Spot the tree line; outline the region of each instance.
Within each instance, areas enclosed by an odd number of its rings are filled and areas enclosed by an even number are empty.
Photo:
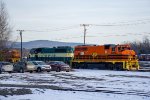
[[[150,36],[145,37],[147,36],[145,36],[142,41],[138,41],[130,42],[132,49],[135,50],[137,54],[150,54],[150,39],[148,37]]]

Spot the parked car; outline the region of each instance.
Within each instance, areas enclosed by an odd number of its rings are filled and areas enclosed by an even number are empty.
[[[9,72],[9,73],[13,72],[13,64],[9,62],[0,62],[0,73],[5,72]]]
[[[29,72],[33,73],[32,72],[36,70],[35,67],[35,66],[32,62],[28,61],[26,62],[22,61],[21,63],[21,61],[14,64],[14,71],[21,72],[19,73],[24,73],[25,71]]]
[[[45,71],[50,72],[51,70],[51,66],[42,61],[29,61],[35,65],[35,70],[38,72]]]
[[[51,65],[52,69],[52,71],[61,72],[59,71],[64,71],[69,72],[71,69],[71,67],[67,64],[61,61],[52,61],[47,63],[50,65]]]

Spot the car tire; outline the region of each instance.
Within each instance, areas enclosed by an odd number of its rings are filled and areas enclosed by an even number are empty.
[[[46,71],[49,72],[51,71]]]
[[[37,68],[37,72],[41,72],[41,68]]]
[[[12,71],[7,72],[10,73],[12,73]]]
[[[2,73],[1,69],[0,71],[0,75]]]
[[[69,70],[66,70],[66,72],[69,72]]]
[[[62,69],[58,68],[57,67],[56,72],[60,72],[61,70]]]
[[[33,73],[33,71],[28,71],[31,73]]]
[[[22,68],[21,67],[19,72],[21,73],[24,73],[24,69]]]

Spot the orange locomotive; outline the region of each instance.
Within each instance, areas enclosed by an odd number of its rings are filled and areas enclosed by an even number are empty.
[[[138,70],[139,68],[138,59],[137,59],[135,51],[131,49],[130,45],[127,44],[123,45],[115,45],[109,44],[111,45],[96,45],[90,46],[86,45],[80,46],[76,46],[74,52],[74,57],[72,61],[72,66],[75,68],[92,68],[103,69],[120,70]]]
[[[2,61],[15,62],[19,61],[20,59],[20,54],[19,50],[15,49],[10,49],[12,50],[2,50],[0,54],[3,56],[0,57]]]

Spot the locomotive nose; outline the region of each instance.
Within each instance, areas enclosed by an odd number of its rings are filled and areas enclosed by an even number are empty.
[[[131,50],[125,50],[121,52],[123,53],[121,54],[126,55],[136,55],[135,51]]]

